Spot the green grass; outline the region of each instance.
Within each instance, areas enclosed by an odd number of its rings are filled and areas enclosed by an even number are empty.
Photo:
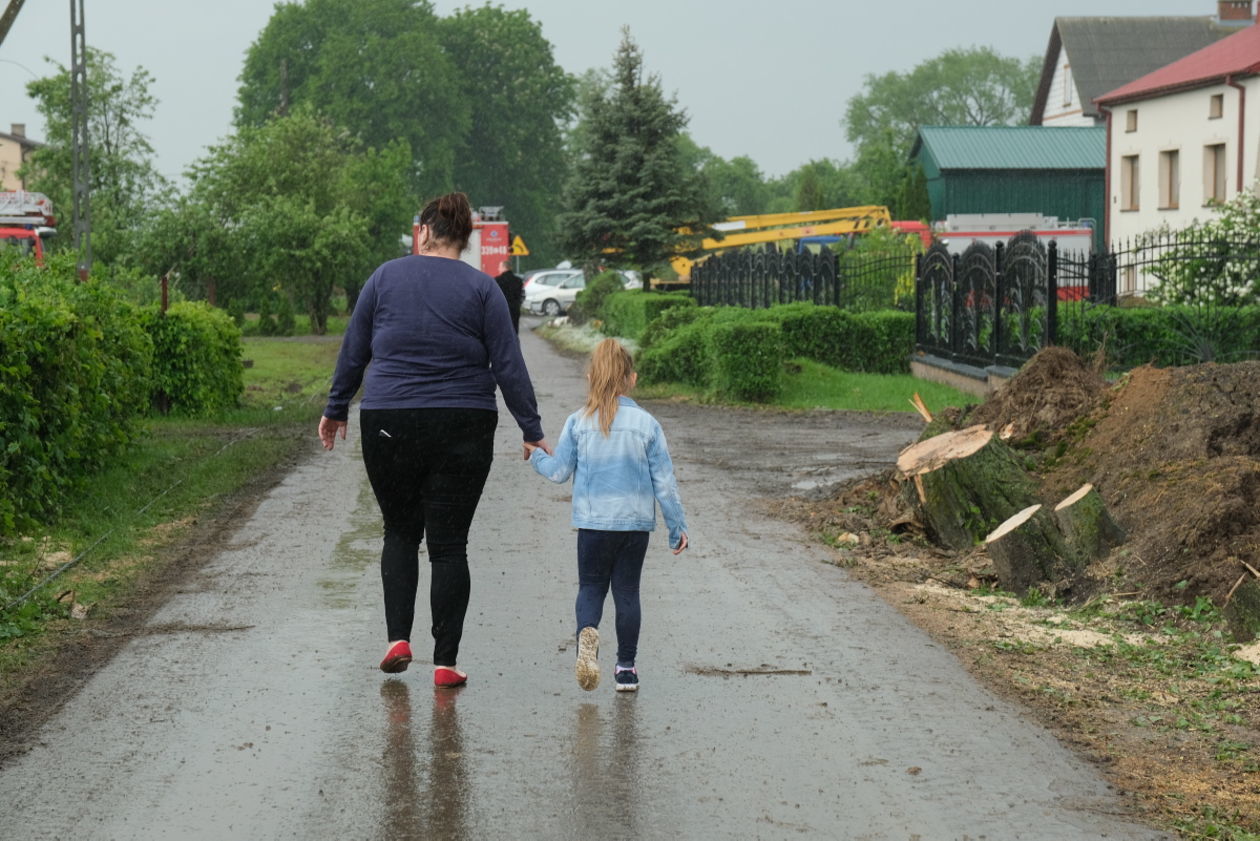
[[[0,543],[0,688],[27,663],[48,652],[74,623],[68,618],[72,602],[93,606],[91,615],[108,614],[162,563],[163,549],[180,540],[198,517],[213,516],[233,494],[311,445],[339,345],[337,339],[248,338],[244,343],[244,358],[253,362],[244,372],[245,394],[241,406],[208,419],[157,416],[146,421],[143,434],[106,469],[93,476],[54,520],[35,533]],[[81,555],[81,560],[22,604],[5,612],[4,606],[38,582],[59,565]]]
[[[914,412],[910,399],[916,391],[933,414],[949,406],[961,406],[978,402],[978,398],[948,386],[919,379],[909,375],[888,375],[845,372],[810,360],[796,359],[788,364],[782,393],[775,404],[787,408],[810,409],[816,408],[857,410],[879,412]]]

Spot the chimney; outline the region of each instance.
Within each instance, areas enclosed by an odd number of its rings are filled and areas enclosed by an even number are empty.
[[[11,123],[11,133],[14,137],[23,138],[25,137],[25,123]]]
[[[1253,21],[1252,6],[1251,0],[1218,0],[1218,19],[1221,24],[1234,25],[1248,24]]]

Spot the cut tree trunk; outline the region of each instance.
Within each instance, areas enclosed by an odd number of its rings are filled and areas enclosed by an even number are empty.
[[[910,446],[898,458],[897,467],[908,480],[904,492],[906,501],[916,512],[937,544],[954,549],[967,549],[980,541],[998,524],[1034,502],[1032,481],[1025,472],[1014,453],[984,426],[980,425],[938,435]]]
[[[1098,559],[1106,556],[1111,549],[1125,541],[1125,534],[1109,514],[1101,497],[1091,484],[1087,483],[1055,506],[1054,516],[1068,548],[1074,557],[1077,567],[1081,568]]]
[[[1041,582],[1059,582],[1074,571],[1070,553],[1054,519],[1042,505],[1034,504],[1022,510],[1004,522],[985,538],[985,545],[1002,588],[1023,594],[1032,586]]]
[[[1235,640],[1243,645],[1260,637],[1260,579],[1250,577],[1239,586],[1223,612]]]

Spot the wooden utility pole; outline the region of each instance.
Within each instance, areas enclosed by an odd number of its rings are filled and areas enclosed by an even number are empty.
[[[71,82],[73,197],[73,242],[79,256],[77,267],[80,281],[85,281],[90,273],[92,261],[91,239],[90,184],[90,163],[88,129],[88,105],[87,58],[84,23],[83,0],[70,0],[71,22]]]

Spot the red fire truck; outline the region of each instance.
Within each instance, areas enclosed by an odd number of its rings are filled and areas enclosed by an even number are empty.
[[[502,216],[503,207],[480,207],[473,215],[473,230],[467,247],[460,256],[463,261],[493,277],[499,274],[502,262],[509,258],[510,250],[509,224]],[[412,254],[418,254],[419,226],[418,215],[413,221],[412,244]]]
[[[33,254],[37,265],[43,265],[44,255],[43,240],[56,234],[56,220],[51,202],[45,194],[26,191],[1,191],[0,196],[0,245],[11,242],[25,255]]]

